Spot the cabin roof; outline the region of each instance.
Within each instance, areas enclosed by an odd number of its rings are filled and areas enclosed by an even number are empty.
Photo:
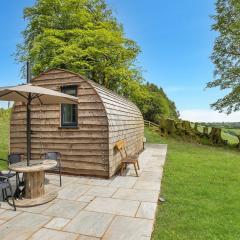
[[[56,70],[73,74],[74,75],[79,77],[87,82],[94,88],[101,99],[106,109],[109,108],[109,101],[104,101],[105,98],[111,99],[117,101],[118,103],[118,105],[122,105],[123,108],[127,106],[131,107],[129,109],[130,111],[130,109],[138,115],[141,115],[141,113],[138,107],[132,102],[128,99],[124,97],[119,95],[115,92],[111,90],[110,90],[103,86],[93,81],[88,79],[82,75],[71,71],[69,70],[57,68],[52,68],[42,73],[38,76],[33,78],[33,80],[36,79],[42,75],[43,75],[52,71],[56,71]]]

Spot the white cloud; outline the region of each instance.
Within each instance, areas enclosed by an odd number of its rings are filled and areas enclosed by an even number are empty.
[[[194,122],[240,122],[240,112],[235,112],[229,115],[228,115],[224,113],[219,113],[215,111],[211,110],[203,109],[194,109],[190,110],[184,110],[180,111],[180,115],[181,119],[186,120],[188,120]]]

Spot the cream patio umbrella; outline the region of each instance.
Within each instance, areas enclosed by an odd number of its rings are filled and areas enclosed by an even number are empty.
[[[27,126],[26,130],[27,140],[27,164],[29,167],[29,163],[31,156],[31,107],[30,109],[31,104],[74,104],[78,103],[78,98],[73,96],[72,96],[56,91],[41,87],[35,86],[31,84],[25,84],[16,86],[8,87],[0,87],[0,100],[9,101],[21,102],[26,103],[26,122]]]

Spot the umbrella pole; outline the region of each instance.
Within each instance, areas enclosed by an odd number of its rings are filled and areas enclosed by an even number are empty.
[[[28,94],[27,109],[26,114],[27,114],[26,118],[27,124],[26,132],[27,138],[27,166],[31,165],[30,164],[31,154],[31,111],[30,107],[31,103],[31,93]],[[27,83],[29,84],[31,81],[30,67],[30,63],[28,61],[27,64]]]
[[[27,140],[27,166],[29,166],[31,157],[31,118],[30,114],[31,116],[31,111],[30,107],[31,103],[31,94],[29,94],[28,97],[26,118],[27,120],[27,126],[26,130]]]

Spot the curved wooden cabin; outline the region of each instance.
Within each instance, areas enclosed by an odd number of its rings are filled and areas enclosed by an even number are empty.
[[[49,151],[59,151],[62,155],[62,162],[63,172],[73,174],[82,174],[95,176],[110,177],[115,174],[120,164],[120,154],[113,148],[116,142],[122,139],[126,140],[128,153],[135,154],[143,149],[144,124],[142,115],[138,108],[130,101],[101,86],[94,82],[86,79],[79,75],[68,71],[56,69],[45,72],[32,80],[32,84],[60,91],[73,88],[77,89],[77,95],[79,98],[79,103],[76,108],[66,111],[69,115],[64,118],[75,117],[73,112],[75,111],[77,124],[74,126],[63,126],[63,121],[62,111],[65,115],[65,111],[61,105],[35,105],[31,107],[32,131],[32,159],[38,159],[42,153]],[[26,153],[26,107],[19,103],[14,106],[11,119],[10,140],[10,144],[11,152],[19,152]]]

